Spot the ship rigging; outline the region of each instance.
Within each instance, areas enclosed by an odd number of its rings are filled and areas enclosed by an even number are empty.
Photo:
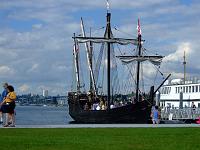
[[[144,92],[142,89],[141,75],[144,74],[143,63],[147,61],[154,65],[157,71],[160,72],[159,67],[162,61],[163,56],[157,55],[146,55],[146,50],[143,46],[144,41],[142,37],[140,22],[138,18],[137,31],[137,38],[116,38],[113,34],[111,24],[111,13],[107,9],[106,24],[106,28],[103,36],[87,36],[85,30],[83,20],[81,17],[81,33],[78,37],[75,33],[73,37],[74,44],[73,55],[74,68],[75,85],[71,92],[68,93],[69,113],[74,120],[78,122],[89,123],[114,123],[118,122],[123,123],[147,123],[149,119],[155,93],[168,78],[170,75],[154,90],[154,83],[150,88],[150,92]],[[82,62],[83,58],[81,56],[83,53],[81,44],[85,47],[86,64]],[[128,56],[126,50],[121,50],[121,46],[128,48],[132,46],[136,46],[136,49],[130,49]],[[93,107],[97,104],[102,105],[100,111]],[[89,85],[83,82],[85,80],[89,81]],[[80,68],[84,65],[84,71]],[[89,79],[82,76],[89,76]],[[117,46],[118,51],[114,50]],[[94,54],[98,51],[98,55]],[[88,69],[90,73],[86,73]],[[133,82],[135,86],[131,86]],[[94,46],[99,44],[101,46]],[[97,59],[95,62],[95,55]],[[125,79],[124,77],[130,77]],[[129,89],[126,92],[125,89]],[[95,49],[99,48],[99,50]]]

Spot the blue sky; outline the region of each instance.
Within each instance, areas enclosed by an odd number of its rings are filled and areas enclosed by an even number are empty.
[[[48,89],[51,95],[64,94],[70,89],[71,82],[72,60],[72,36],[74,32],[78,33],[80,30],[80,17],[83,17],[87,27],[97,28],[105,26],[106,5],[106,1],[100,0],[73,0],[8,0],[0,0],[0,82],[9,82],[15,86],[17,93],[42,93],[42,89]],[[183,68],[182,64],[183,52],[185,49],[187,55],[188,67],[187,71],[189,76],[199,76],[200,70],[199,66],[200,62],[199,58],[200,54],[199,47],[200,37],[200,2],[196,0],[139,0],[141,1],[125,0],[121,1],[117,0],[110,0],[110,4],[112,16],[112,26],[120,29],[121,31],[129,33],[136,37],[136,24],[138,16],[141,20],[143,38],[146,40],[145,47],[151,50],[166,56],[160,69],[166,74],[171,72],[174,78],[183,77]]]

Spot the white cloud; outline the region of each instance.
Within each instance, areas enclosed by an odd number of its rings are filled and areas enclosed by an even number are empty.
[[[62,70],[67,70],[67,66],[61,65],[57,67],[59,70],[64,71]]]
[[[39,66],[40,65],[36,63],[32,65],[32,67],[27,71],[30,73],[38,71]]]
[[[184,77],[184,74],[182,73],[176,72],[172,72],[171,74],[173,79],[174,78],[177,79],[175,78],[179,79]]]
[[[191,55],[192,53],[192,48],[190,43],[188,42],[183,42],[185,43],[180,43],[180,46],[179,44],[178,48],[174,53],[170,54],[163,59],[164,62],[170,62],[177,61],[181,61],[183,60],[184,50],[187,55]]]
[[[8,76],[14,73],[14,70],[11,68],[7,66],[3,65],[1,66],[0,67],[0,76]]]
[[[44,26],[41,24],[35,24],[31,26],[33,27],[31,28],[36,29],[40,29]]]
[[[25,93],[29,92],[30,88],[29,85],[25,84],[22,85],[18,88],[20,92]]]
[[[91,9],[94,10],[98,8],[105,9],[106,11],[106,1],[92,0],[83,0],[85,1],[79,0],[73,0],[75,1],[67,0],[32,0],[33,1],[21,0],[20,2],[16,0],[11,1],[5,1],[1,2],[1,7],[5,9],[10,9],[15,8],[16,10],[9,14],[9,18],[22,19],[24,20],[29,19],[37,19],[42,20],[46,22],[53,22],[56,20],[58,21],[63,20],[69,17],[70,18],[67,14],[76,11],[80,11],[80,7],[83,10],[87,10]],[[166,3],[174,4],[174,0],[142,0],[138,1],[126,0],[121,1],[115,0],[111,0],[110,2],[111,10],[114,9],[127,9],[144,8],[148,8],[159,5],[163,5],[168,4]]]

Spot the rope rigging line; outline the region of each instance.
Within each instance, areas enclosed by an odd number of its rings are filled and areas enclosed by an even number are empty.
[[[132,77],[134,82],[135,82],[136,85],[136,79],[135,81],[134,76],[132,72],[131,73],[131,68],[134,68],[132,65],[130,69],[129,65],[125,65],[128,69],[128,70]],[[117,47],[121,55],[123,55],[118,45],[117,46]]]
[[[120,84],[119,86],[118,70],[116,59],[115,55],[114,46],[112,43],[111,48],[111,54],[112,58],[111,56],[112,67],[112,71],[113,77],[112,75],[113,80],[112,78],[112,83],[113,87],[116,87],[112,89],[118,90],[116,89],[119,88]]]
[[[158,69],[156,72],[156,76],[155,76],[153,84],[155,85],[156,80],[158,73]]]
[[[115,30],[129,36],[132,38],[134,36],[131,34],[120,30],[116,27],[113,27]],[[137,38],[136,36],[135,38]]]
[[[74,66],[75,66],[75,61],[74,60],[75,59],[73,55],[73,62],[72,62],[72,65],[73,65],[72,69],[74,70],[73,70],[71,75],[73,76],[71,78],[72,78],[72,83],[71,83],[71,91],[74,91],[77,83],[75,81],[76,81],[76,73],[75,73],[75,67]],[[73,54],[74,55],[74,54]]]
[[[102,60],[104,47],[105,43],[104,42],[101,46],[100,50],[96,64],[95,71],[94,70],[95,74],[95,81],[98,82],[99,73]]]
[[[144,47],[144,52],[147,51],[145,52],[149,52],[149,54],[152,54],[157,56],[158,54],[150,50],[148,50],[145,48]]]
[[[160,66],[159,64],[158,68],[156,65],[152,64],[161,75],[162,76],[164,77],[163,73],[159,70]],[[144,52],[147,54],[145,51]]]
[[[78,61],[80,68],[79,66],[80,70],[80,74],[81,74],[80,78],[81,76],[80,81],[80,88],[83,88],[85,92],[86,90],[84,77],[83,72],[82,65],[84,64],[79,62],[83,62],[80,60],[83,58],[79,57],[79,61]],[[82,78],[82,83],[81,81]],[[86,55],[84,56],[86,57]],[[80,56],[80,55],[79,54],[79,56]],[[88,58],[86,58],[86,59],[87,59]]]
[[[104,58],[103,61],[104,59],[103,66],[102,79],[101,83],[102,81],[101,85],[102,89],[102,94],[104,94],[104,77],[106,66],[105,62],[105,58],[108,58],[105,56],[107,56],[105,52],[104,54]]]
[[[92,34],[95,35],[93,34],[97,34],[97,32],[104,29],[106,27],[104,26],[102,27],[96,28],[92,28],[91,26],[90,31],[85,31],[87,32],[85,33],[90,35],[91,31],[91,29],[96,29],[94,30],[93,30]],[[82,36],[82,33],[80,33],[76,35],[81,36]]]
[[[144,81],[143,68],[143,63],[141,63],[141,82],[142,90],[144,93]]]
[[[119,47],[119,45],[117,45],[117,47],[121,55],[122,55],[122,53]],[[122,85],[123,88],[125,92],[127,92],[124,86],[125,85]],[[131,72],[128,68],[129,74]],[[126,84],[123,82],[122,82],[122,84]],[[130,83],[129,81],[128,83]]]
[[[152,63],[151,64],[154,68],[156,71],[154,79],[152,84],[155,85],[157,77],[158,77],[158,71],[160,73],[163,78],[164,78],[163,73],[159,70],[160,66],[159,64],[159,66],[155,65]],[[145,47],[143,52],[146,54],[147,54],[147,48],[146,50]]]

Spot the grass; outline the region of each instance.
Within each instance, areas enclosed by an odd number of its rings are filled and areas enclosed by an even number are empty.
[[[69,128],[63,129],[60,128],[56,129],[24,129],[14,128],[10,129],[4,128],[0,128],[0,150],[200,150],[200,128],[95,128],[67,129]]]

